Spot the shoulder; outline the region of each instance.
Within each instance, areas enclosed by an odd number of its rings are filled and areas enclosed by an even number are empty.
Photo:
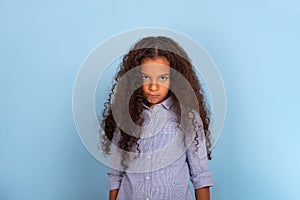
[[[120,142],[121,137],[121,133],[119,128],[117,127],[114,132],[113,137],[111,142],[116,145],[118,145],[119,140]]]
[[[182,114],[183,112],[185,116],[183,117],[187,117],[191,122],[199,127],[203,127],[203,121],[199,113],[199,111],[197,111],[194,109],[183,107],[183,111]]]

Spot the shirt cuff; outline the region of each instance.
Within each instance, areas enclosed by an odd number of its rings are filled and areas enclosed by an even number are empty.
[[[110,190],[119,189],[123,178],[123,174],[121,173],[116,174],[114,173],[107,173],[108,178],[109,180]]]
[[[210,172],[206,172],[204,176],[202,176],[200,175],[192,178],[192,182],[194,187],[194,189],[199,189],[205,187],[212,187],[213,185],[212,173],[209,171]]]

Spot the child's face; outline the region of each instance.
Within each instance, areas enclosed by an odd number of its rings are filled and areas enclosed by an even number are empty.
[[[146,99],[150,104],[150,108],[153,108],[154,105],[160,103],[166,99],[169,90],[170,82],[170,65],[167,59],[166,59],[162,57],[158,57],[158,58],[154,60],[150,59],[146,59],[142,61],[141,66],[141,73],[143,81],[143,92],[144,96]]]

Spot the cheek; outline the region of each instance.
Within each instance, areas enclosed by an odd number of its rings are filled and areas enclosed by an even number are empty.
[[[164,87],[164,92],[166,95],[169,91],[169,88],[168,87]]]
[[[148,85],[147,84],[143,84],[142,87],[143,92],[147,91]]]
[[[167,84],[162,84],[164,85],[160,85],[160,90],[161,94],[167,94],[169,90],[169,85]]]
[[[170,87],[170,81],[168,81],[164,83],[161,85],[165,88],[169,89]]]

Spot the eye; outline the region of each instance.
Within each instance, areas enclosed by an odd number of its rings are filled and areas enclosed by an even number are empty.
[[[160,79],[164,81],[168,80],[168,76],[161,76]]]
[[[150,77],[146,75],[142,75],[142,79],[144,80],[148,80],[149,78]]]

